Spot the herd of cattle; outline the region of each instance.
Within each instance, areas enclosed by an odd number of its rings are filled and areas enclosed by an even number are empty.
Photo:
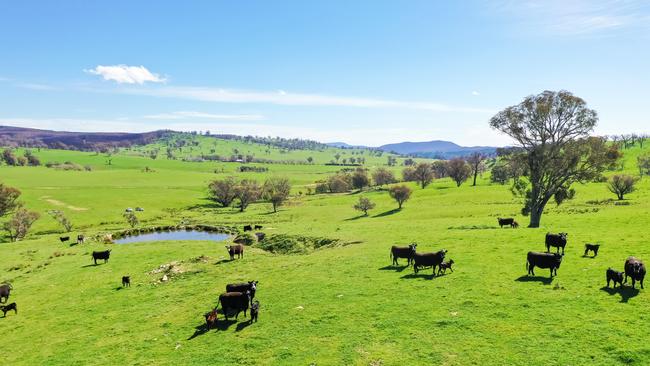
[[[240,283],[231,283],[226,286],[226,291],[219,296],[217,306],[209,312],[204,314],[207,329],[216,327],[219,312],[227,320],[234,316],[236,320],[243,310],[245,316],[250,307],[250,322],[257,322],[260,306],[259,301],[254,300],[257,290],[258,280]],[[444,274],[448,268],[453,273],[452,267],[455,262],[451,259],[445,261],[447,250],[443,249],[435,252],[421,253],[417,252],[417,244],[413,243],[406,246],[392,246],[390,253],[392,265],[399,266],[398,259],[407,259],[407,266],[413,265],[413,269],[416,274],[422,269],[431,268],[433,276]],[[550,269],[550,277],[556,275],[564,257],[568,234],[564,233],[553,234],[548,232],[545,237],[546,252],[528,252],[526,266],[527,274],[535,276],[534,267]],[[618,283],[620,288],[631,277],[633,289],[638,281],[643,290],[643,282],[646,272],[645,264],[640,260],[631,256],[626,259],[623,273],[610,268],[606,269],[606,276],[607,288],[612,281],[614,286]],[[244,247],[241,243],[225,246],[232,260],[243,257]],[[103,260],[107,264],[112,250],[92,251],[92,258],[96,266],[98,260]],[[7,303],[13,286],[9,284],[0,284],[0,303]],[[499,227],[508,226],[516,228],[520,225],[512,218],[498,218]],[[596,257],[600,248],[599,244],[586,243],[583,257],[590,252]],[[5,318],[7,312],[13,310],[17,315],[17,306],[15,302],[7,305],[0,305],[0,310]],[[243,232],[262,229],[261,225],[246,225]],[[130,287],[130,276],[122,276],[122,287]],[[82,244],[86,238],[81,233],[77,238],[77,243]],[[62,243],[69,241],[70,236],[60,237]],[[552,253],[550,248],[555,248],[556,252]],[[217,308],[221,305],[221,311]]]

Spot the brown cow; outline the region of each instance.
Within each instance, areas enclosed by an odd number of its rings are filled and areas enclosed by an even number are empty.
[[[236,245],[225,246],[226,250],[227,249],[230,256],[230,260],[234,260],[236,254],[238,258],[242,258],[243,256],[244,250],[244,246],[240,244],[234,244]]]
[[[0,303],[5,303],[8,301],[10,294],[10,293],[13,288],[14,287],[10,284],[4,284],[0,285]],[[4,302],[3,300],[4,297]]]
[[[206,325],[208,329],[215,327],[218,319],[218,313],[216,308],[211,311],[205,314],[204,315],[206,321]]]

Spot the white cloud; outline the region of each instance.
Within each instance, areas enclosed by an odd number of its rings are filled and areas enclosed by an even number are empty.
[[[192,111],[177,111],[169,113],[163,113],[151,115],[147,115],[143,117],[147,119],[168,120],[195,119],[227,120],[232,120],[253,121],[266,119],[263,115],[251,114],[215,114]]]
[[[329,106],[371,108],[399,108],[434,111],[439,112],[455,112],[493,114],[494,110],[479,108],[452,106],[440,103],[411,101],[404,101],[381,99],[313,94],[291,93],[279,91],[249,91],[202,87],[162,87],[158,88],[134,89],[119,89],[120,93],[195,100],[208,102],[229,103],[257,103],[296,106]]]
[[[160,83],[164,83],[166,79],[157,74],[152,73],[143,66],[131,66],[120,64],[122,65],[105,66],[99,65],[92,69],[83,71],[92,74],[102,76],[104,80],[111,80],[121,84],[137,84],[141,85],[147,82]]]
[[[477,91],[473,91],[470,93],[474,96],[477,96],[481,94]]]

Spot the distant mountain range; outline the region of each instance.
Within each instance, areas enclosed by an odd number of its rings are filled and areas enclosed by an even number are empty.
[[[421,157],[438,158],[451,158],[461,156],[465,156],[475,152],[478,152],[489,155],[493,155],[496,151],[496,147],[482,146],[464,147],[449,141],[437,140],[422,142],[403,142],[383,145],[375,148],[383,151],[392,152],[403,155],[408,155]],[[365,146],[355,146],[342,142],[326,143],[330,146],[345,148],[369,148]]]
[[[16,146],[45,147],[62,149],[91,150],[103,149],[111,147],[126,147],[134,145],[144,145],[155,141],[174,131],[164,130],[141,133],[92,132],[66,132],[7,126],[0,126],[0,146]],[[326,145],[341,148],[369,148],[411,156],[446,159],[461,156],[465,156],[477,151],[489,155],[495,154],[496,147],[480,146],[464,147],[448,141],[435,140],[426,142],[404,142],[384,145],[377,147],[371,147],[356,145],[352,145],[342,142],[327,143]],[[314,148],[321,143],[314,142],[310,144],[301,144],[299,148]],[[233,135],[215,135],[215,137],[230,139],[237,137]]]

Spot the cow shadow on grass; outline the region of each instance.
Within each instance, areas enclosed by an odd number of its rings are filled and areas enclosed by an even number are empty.
[[[437,275],[439,274],[433,274],[420,272],[418,273],[413,273],[407,274],[399,278],[404,279],[415,279],[419,278],[429,280],[433,280],[433,279],[446,276],[448,274],[443,274]]]
[[[631,298],[635,297],[639,294],[640,290],[639,289],[626,286],[621,286],[617,288],[612,288],[605,286],[600,289],[610,295],[620,294],[622,303],[627,303]]]
[[[535,276],[523,275],[516,279],[515,280],[515,281],[520,282],[539,282],[545,285],[550,285],[552,282],[554,278],[552,277]]]
[[[397,272],[401,272],[410,267],[412,266],[408,265],[398,266],[391,265],[387,265],[389,266],[385,266],[378,269],[381,270],[391,270]]]
[[[253,324],[252,320],[250,318],[248,321],[238,322],[236,328],[236,332],[242,331],[243,330],[247,327]]]
[[[217,320],[215,328],[208,328],[207,324],[203,323],[195,327],[195,332],[186,340],[191,340],[199,336],[203,335],[207,333],[211,330],[225,331],[233,324],[237,322],[234,320]]]
[[[107,264],[108,263],[96,263],[98,264],[90,263],[92,264],[88,264],[81,267],[81,268],[94,267]]]
[[[373,218],[389,216],[390,215],[392,215],[401,211],[399,208],[395,208],[397,209],[394,209],[372,216]]]

